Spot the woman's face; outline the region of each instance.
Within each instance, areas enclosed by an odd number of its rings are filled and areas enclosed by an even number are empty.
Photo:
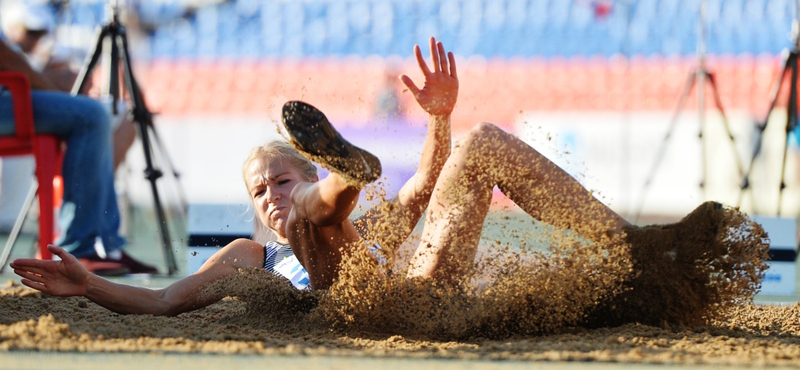
[[[302,176],[299,171],[286,160],[264,157],[254,160],[248,165],[245,174],[245,181],[257,215],[262,223],[278,235],[280,240],[285,242],[287,220],[292,208],[290,196],[293,189],[298,183],[309,181]]]

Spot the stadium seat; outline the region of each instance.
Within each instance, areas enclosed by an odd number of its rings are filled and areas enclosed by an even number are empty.
[[[393,24],[395,20],[395,16],[391,4],[387,2],[377,2],[373,4],[371,16],[373,20],[372,31],[372,47],[375,54],[382,55],[390,55],[392,47],[394,32]]]
[[[172,32],[172,36],[175,40],[175,48],[173,54],[174,57],[181,58],[193,58],[197,56],[197,43],[198,39],[195,26],[190,20],[180,18],[173,23]]]
[[[79,2],[71,6],[71,21],[73,25],[95,27],[101,24],[104,20],[102,13],[96,14],[92,3],[83,3]]]
[[[260,0],[236,0],[234,6],[235,12],[240,19],[249,19],[257,16],[259,12],[260,8]]]
[[[608,56],[623,52],[629,55],[651,55],[663,53],[689,55],[696,52],[700,1],[663,0],[613,2],[607,13],[600,15],[593,1],[517,0],[391,0],[387,1],[353,0],[344,2],[313,0],[299,2],[242,0],[234,0],[200,7],[195,14],[184,19],[195,19],[196,42],[164,42],[162,29],[175,27],[165,21],[152,35],[154,55],[237,57],[257,55],[261,56],[296,57],[330,55],[384,56],[405,54],[410,46],[419,42],[422,33],[434,33],[442,40],[452,40],[452,46],[465,56],[475,55],[510,57],[593,55],[600,54]],[[719,54],[778,53],[787,46],[786,36],[790,29],[794,11],[790,0],[716,0],[708,2],[708,26],[720,34],[708,50]],[[103,18],[99,0],[82,2],[74,7],[76,22],[100,24]],[[174,2],[165,1],[141,6],[142,12],[175,17]],[[514,44],[530,38],[548,38],[548,44],[525,45],[515,49]],[[260,31],[259,41],[245,42],[254,29]],[[219,39],[216,44],[202,41],[206,39]],[[644,29],[647,35],[637,34]]]
[[[219,20],[219,16],[217,11],[217,7],[209,6],[198,8],[194,16],[198,32],[201,39],[208,38],[217,39],[219,32],[218,26]]]
[[[328,36],[327,47],[327,52],[334,55],[343,55],[342,51],[347,47],[350,37],[350,30],[348,22],[348,10],[346,2],[337,1],[328,3],[325,18],[326,31]]]

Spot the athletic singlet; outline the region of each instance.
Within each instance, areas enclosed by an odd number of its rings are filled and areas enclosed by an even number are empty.
[[[270,241],[263,247],[265,248],[264,269],[270,272],[287,278],[295,288],[302,290],[310,290],[311,288],[308,273],[293,253],[290,245],[278,243],[277,241]],[[368,248],[380,265],[384,264],[387,261],[379,251],[380,247],[373,245]]]
[[[287,244],[282,244],[275,241],[270,241],[264,246],[265,252],[264,269],[270,272],[287,278],[295,288],[302,290],[310,290],[310,280],[307,272],[293,253],[291,247]]]

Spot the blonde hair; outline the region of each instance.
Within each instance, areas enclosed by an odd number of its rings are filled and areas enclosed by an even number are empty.
[[[250,164],[255,160],[263,158],[268,158],[280,160],[285,160],[301,174],[305,180],[309,181],[317,177],[317,167],[310,161],[304,157],[294,148],[288,142],[277,140],[273,140],[263,145],[253,148],[244,163],[242,169],[243,177],[246,177],[246,171]]]

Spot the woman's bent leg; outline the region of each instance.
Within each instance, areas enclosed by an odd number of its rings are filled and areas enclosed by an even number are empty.
[[[607,206],[595,198],[592,192],[583,187],[579,182],[561,168],[515,136],[502,130],[492,124],[482,124],[474,140],[480,143],[481,163],[488,169],[492,169],[499,189],[527,213],[539,221],[565,229],[570,229],[593,241],[598,241],[620,233],[629,223]]]
[[[559,227],[571,229],[592,240],[599,240],[621,231],[628,223],[609,208],[597,200],[571,176],[532,148],[514,136],[488,123],[482,123],[469,132],[454,149],[439,178],[426,214],[426,220],[420,244],[411,262],[408,276],[429,276],[442,279],[461,275],[469,270],[473,263],[484,219],[491,203],[492,189],[496,185],[513,201],[529,214],[540,221]]]

